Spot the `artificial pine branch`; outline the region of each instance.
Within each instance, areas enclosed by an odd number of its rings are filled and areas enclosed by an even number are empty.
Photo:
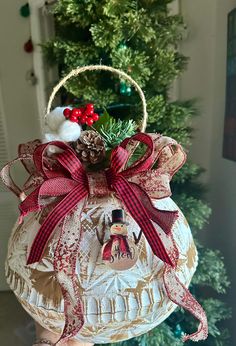
[[[136,123],[132,120],[121,121],[120,119],[116,120],[114,118],[110,118],[108,122],[107,123],[102,125],[100,129],[98,129],[104,139],[107,151],[113,148],[119,144],[126,138],[131,136],[134,134],[137,127]]]

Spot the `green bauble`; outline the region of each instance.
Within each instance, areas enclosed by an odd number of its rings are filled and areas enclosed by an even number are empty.
[[[29,17],[30,14],[30,10],[29,5],[27,2],[25,5],[21,6],[20,10],[20,14],[21,16],[26,18]]]
[[[119,90],[121,95],[125,95],[126,93],[127,86],[125,82],[123,81],[120,82],[120,86]]]
[[[177,324],[175,329],[174,334],[177,338],[181,338],[184,334],[184,333],[180,325],[181,324]]]
[[[119,44],[117,48],[120,50],[124,50],[128,48],[127,47],[126,43],[123,42]]]
[[[131,86],[127,86],[126,91],[126,96],[131,96],[132,92],[132,90]]]
[[[120,84],[120,86],[119,90],[121,95],[127,96],[131,96],[132,92],[132,89],[130,85],[127,85],[125,81],[121,81]]]

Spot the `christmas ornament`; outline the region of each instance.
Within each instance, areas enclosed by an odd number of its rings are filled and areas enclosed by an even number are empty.
[[[131,86],[127,85],[126,90],[126,96],[131,96],[132,92]]]
[[[34,48],[33,45],[31,38],[24,44],[24,51],[28,53],[34,52],[33,51]]]
[[[102,249],[102,259],[107,262],[108,266],[112,269],[117,270],[125,270],[129,269],[134,266],[138,259],[137,248],[138,240],[136,244],[132,241],[128,240],[128,232],[127,227],[128,223],[124,221],[124,211],[121,209],[117,209],[112,211],[112,222],[110,230],[111,235],[109,240],[105,243]],[[98,234],[97,234],[99,241],[103,246],[103,240],[100,239]],[[138,239],[140,240],[141,235]]]
[[[148,331],[158,325],[174,311],[177,305],[188,310],[200,323],[197,331],[190,335],[184,335],[183,340],[199,341],[207,337],[207,320],[203,309],[191,294],[187,288],[197,265],[197,253],[188,223],[178,207],[171,199],[170,181],[172,177],[185,162],[186,156],[182,148],[175,140],[158,134],[144,133],[147,117],[146,104],[143,92],[137,84],[125,73],[110,67],[100,65],[83,67],[72,71],[54,88],[47,109],[47,123],[50,117],[54,130],[66,123],[79,126],[67,119],[60,110],[64,120],[54,123],[55,114],[51,115],[51,105],[57,91],[70,78],[86,71],[97,70],[112,71],[133,84],[139,93],[143,106],[143,120],[140,126],[141,132],[126,138],[111,151],[110,159],[106,168],[99,171],[89,171],[71,145],[59,140],[41,144],[38,140],[19,146],[19,157],[5,166],[0,173],[4,182],[20,199],[20,223],[15,226],[9,242],[6,269],[7,281],[21,303],[34,319],[45,328],[57,333],[61,331],[61,336],[57,343],[73,338],[82,342],[107,343],[125,340]],[[115,239],[121,251],[127,256],[122,265],[128,262],[127,254],[132,253],[132,246],[136,241],[137,259],[131,270],[122,270],[109,267],[104,259],[116,254],[113,242],[101,245],[98,239],[103,239],[111,231],[115,237],[123,221],[129,223],[122,236]],[[10,168],[16,161],[21,161],[30,175],[23,188],[19,188],[13,181],[10,174]],[[141,157],[135,158],[134,151],[139,143],[146,148]],[[83,141],[90,146],[94,135],[88,133],[84,136]],[[55,155],[49,156],[47,149],[52,146],[57,149]],[[114,210],[124,209],[126,219],[120,211],[114,215]],[[110,218],[113,210],[113,221],[111,230]],[[129,160],[134,163],[127,166]]]
[[[21,16],[26,18],[29,17],[30,13],[30,8],[28,3],[24,4],[26,5],[21,6],[20,10],[20,14]]]
[[[132,92],[131,86],[126,83],[125,81],[121,81],[120,84],[120,94],[126,96],[131,96]]]
[[[77,142],[75,142],[74,146],[78,157],[84,162],[95,164],[100,162],[104,159],[105,155],[105,146],[103,138],[101,137],[99,133],[95,131],[90,130],[88,131],[84,131],[82,132],[80,137]]]
[[[174,334],[176,337],[181,338],[184,336],[184,332],[181,327],[180,324],[177,324],[175,329]]]
[[[33,69],[31,69],[27,71],[26,74],[26,81],[27,81],[29,85],[33,86],[37,84],[37,80],[38,81]]]
[[[125,42],[121,42],[118,46],[117,49],[120,50],[126,50],[127,48],[127,46]]]

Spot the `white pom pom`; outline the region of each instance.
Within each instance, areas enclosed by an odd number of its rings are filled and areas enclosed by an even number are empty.
[[[44,136],[43,143],[45,143],[53,141],[57,141],[57,140],[59,141],[60,139],[58,134],[54,132],[50,132],[52,133],[45,133]]]
[[[59,126],[58,133],[58,134],[61,140],[66,142],[75,141],[80,137],[81,130],[81,126],[78,123],[69,121],[70,120],[66,120]]]
[[[57,131],[60,125],[65,121],[65,116],[64,118],[63,112],[65,108],[70,108],[68,107],[56,107],[55,109],[48,114],[47,113],[46,120],[49,127],[52,131]]]

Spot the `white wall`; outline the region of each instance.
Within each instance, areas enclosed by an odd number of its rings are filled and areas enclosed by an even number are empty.
[[[236,7],[236,0],[181,0],[181,11],[189,28],[188,36],[181,46],[182,52],[191,59],[187,70],[183,75],[180,81],[180,98],[185,99],[197,97],[201,116],[194,120],[195,136],[190,153],[193,160],[208,170],[202,179],[209,185],[208,199],[211,205],[213,213],[205,235],[208,245],[220,249],[225,257],[225,261],[232,284],[226,300],[235,310],[236,275],[234,257],[236,249],[236,162],[222,158],[222,151],[225,105],[226,73],[227,16],[228,12]],[[233,344],[236,345],[235,325],[235,315],[234,320],[228,322],[233,336]]]
[[[24,43],[29,39],[30,33],[30,22],[29,18],[22,18],[19,13],[19,9],[25,3],[19,0],[13,1],[1,0],[0,23],[0,40],[1,44],[0,48],[1,52],[0,57],[0,75],[2,87],[3,99],[7,125],[11,132],[9,140],[10,154],[15,155],[19,139],[22,143],[39,134],[39,128],[35,116],[37,109],[35,95],[35,88],[29,85],[26,80],[26,72],[31,69],[33,64],[32,59],[32,54],[28,54],[24,52],[23,47]]]
[[[25,3],[19,0],[13,1],[5,0],[1,0],[0,9],[0,79],[2,98],[1,102],[6,124],[8,136],[7,143],[10,159],[16,158],[17,148],[18,144],[38,137],[40,136],[39,124],[37,118],[37,108],[35,92],[35,88],[27,83],[26,78],[27,71],[31,69],[33,64],[32,59],[32,54],[28,54],[24,52],[23,47],[24,43],[29,39],[30,33],[30,22],[29,18],[22,18],[19,13],[19,9]],[[16,210],[18,201],[10,192],[9,197],[1,192],[0,199],[2,198],[1,211],[0,215],[5,215],[5,209],[9,216],[7,220],[2,218],[0,221],[0,290],[9,288],[5,283],[3,266],[7,247],[7,242],[11,228],[16,219],[16,215],[12,210]],[[20,178],[18,173],[16,178]]]

